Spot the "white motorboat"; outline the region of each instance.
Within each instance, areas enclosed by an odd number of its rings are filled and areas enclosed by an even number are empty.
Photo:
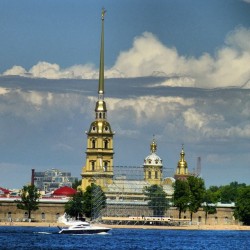
[[[69,227],[65,228],[58,228],[60,229],[59,234],[93,234],[106,233],[112,229],[108,228],[99,226],[91,225],[90,224],[90,223],[83,221],[84,222],[78,221],[74,221],[76,222],[71,222],[71,224]]]
[[[63,223],[68,227],[62,227],[64,228],[59,227],[59,234],[93,234],[106,233],[112,229],[95,225],[91,225],[89,222],[78,220],[68,220],[68,218],[66,218],[66,214],[65,214],[57,219],[59,223]]]

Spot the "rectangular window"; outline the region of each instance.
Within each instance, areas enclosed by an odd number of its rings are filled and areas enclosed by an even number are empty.
[[[155,171],[155,179],[158,179],[158,173],[159,172]]]

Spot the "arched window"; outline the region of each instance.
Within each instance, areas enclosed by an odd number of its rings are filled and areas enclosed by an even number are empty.
[[[202,217],[200,215],[198,218],[198,219],[199,224],[202,220]]]
[[[44,221],[45,221],[45,213],[43,211],[41,214],[41,220]]]
[[[151,171],[149,171],[148,174],[148,178],[151,179]]]
[[[92,148],[95,148],[96,146],[96,141],[94,140],[92,140]]]
[[[227,215],[224,219],[225,223],[227,224],[228,223],[228,219]]]
[[[104,140],[104,148],[107,149],[108,149],[108,140]]]
[[[25,220],[28,219],[28,212],[25,212],[24,214],[24,218]]]
[[[56,213],[56,221],[59,219],[60,215],[59,213]]]
[[[106,172],[108,168],[108,162],[106,160],[104,163],[104,172]]]
[[[215,220],[215,224],[219,223],[218,222],[218,217],[216,215]]]
[[[99,113],[99,117],[101,120],[102,116],[102,113]]]

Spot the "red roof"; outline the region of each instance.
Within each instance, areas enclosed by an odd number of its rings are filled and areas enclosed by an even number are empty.
[[[53,194],[53,195],[60,196],[71,196],[75,194],[76,194],[77,191],[74,189],[70,187],[66,186],[62,187],[58,189],[55,190]]]
[[[9,194],[10,192],[10,191],[1,187],[0,186],[0,190],[5,194]]]

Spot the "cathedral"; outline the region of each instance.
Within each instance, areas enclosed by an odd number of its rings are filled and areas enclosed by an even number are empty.
[[[178,163],[174,177],[168,177],[164,178],[163,173],[163,163],[161,158],[157,154],[157,143],[154,137],[150,145],[150,154],[144,159],[143,168],[143,173],[140,179],[134,179],[132,180],[126,177],[126,175],[118,176],[114,174],[114,167],[113,163],[114,153],[114,145],[113,141],[114,133],[107,119],[107,110],[106,103],[104,99],[105,88],[104,81],[104,21],[105,11],[103,8],[101,18],[101,35],[100,58],[98,93],[98,99],[95,108],[95,119],[91,124],[88,131],[86,132],[87,136],[86,162],[81,174],[82,178],[82,183],[81,187],[83,191],[92,183],[101,186],[109,199],[119,199],[121,196],[125,199],[132,200],[143,199],[143,190],[148,186],[156,184],[162,186],[168,197],[171,197],[174,191],[173,189],[173,185],[176,179],[185,179],[190,175],[185,157],[185,153],[183,146],[180,155],[180,159]]]

